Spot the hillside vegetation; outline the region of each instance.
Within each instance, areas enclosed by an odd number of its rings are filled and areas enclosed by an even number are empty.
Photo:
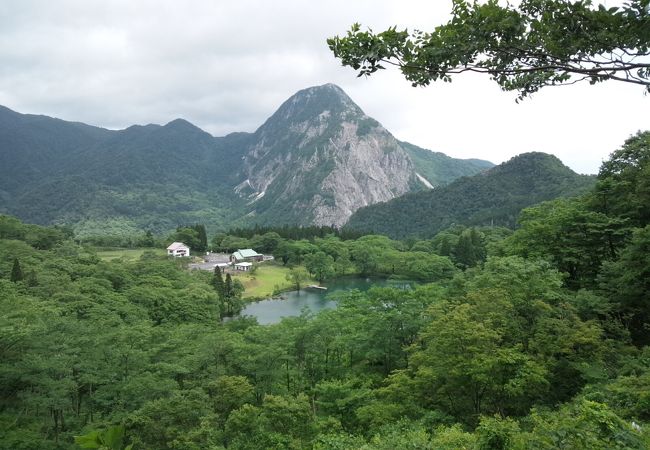
[[[563,164],[554,156],[542,153],[525,153],[477,175],[460,178],[448,185],[425,191],[407,194],[393,200],[359,209],[346,224],[347,229],[384,234],[393,238],[416,237],[431,237],[440,231],[454,224],[473,226],[477,225],[514,227],[519,213],[525,207],[553,198],[579,195],[594,186],[596,178],[577,174]]]
[[[405,149],[413,161],[418,173],[434,186],[446,185],[458,178],[475,174],[495,166],[491,162],[478,159],[460,159],[452,158],[442,153],[424,149],[408,142],[400,141],[400,145]],[[468,169],[474,167],[473,171]]]

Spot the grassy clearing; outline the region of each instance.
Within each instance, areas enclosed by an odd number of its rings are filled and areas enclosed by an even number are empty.
[[[97,249],[96,252],[100,259],[105,261],[109,261],[115,259],[124,258],[130,261],[134,261],[140,258],[144,252],[148,250],[153,251],[157,255],[163,256],[167,253],[164,249],[154,248],[137,248],[135,249],[117,249],[103,250]]]
[[[275,291],[280,290],[280,291],[289,289],[293,286],[286,279],[286,275],[289,271],[289,268],[279,265],[267,263],[263,263],[259,265],[255,274],[243,273],[235,275],[243,283],[245,290],[243,297],[244,299],[251,298],[263,298],[272,296]]]

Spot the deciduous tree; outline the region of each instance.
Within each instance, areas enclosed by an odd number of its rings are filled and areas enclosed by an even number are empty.
[[[634,342],[640,345],[649,345],[650,337],[648,333],[648,325],[650,321],[650,224],[644,228],[636,230],[629,244],[621,253],[619,260],[605,264],[601,281],[601,286],[614,303],[614,310],[621,320],[630,330]]]
[[[292,283],[296,290],[300,290],[304,282],[308,280],[309,276],[307,272],[301,266],[296,268],[292,268],[286,275],[286,280]]]
[[[405,78],[415,86],[425,86],[438,79],[449,83],[454,75],[466,72],[486,73],[506,91],[519,91],[519,98],[525,97],[546,86],[565,85],[585,81],[592,84],[609,80],[637,84],[650,93],[650,4],[647,0],[630,0],[622,6],[609,8],[601,4],[596,6],[589,0],[524,0],[515,4],[498,0],[480,1],[453,0],[452,19],[430,32],[399,30],[394,27],[382,32],[362,31],[360,24],[354,24],[346,36],[328,39],[328,46],[342,63],[359,71],[359,76],[372,74],[388,65],[398,66]]]
[[[605,214],[626,219],[634,226],[642,227],[650,223],[650,131],[645,131],[627,139],[623,146],[611,154],[609,159],[602,164],[598,176],[598,182],[592,200],[592,205]]]
[[[334,259],[329,255],[321,251],[315,253],[306,255],[305,260],[305,266],[310,273],[314,275],[317,280],[321,282],[334,274]]]

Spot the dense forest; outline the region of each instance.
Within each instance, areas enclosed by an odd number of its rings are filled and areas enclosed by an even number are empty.
[[[447,185],[424,191],[407,194],[384,203],[380,203],[361,208],[352,215],[345,228],[349,230],[372,232],[400,239],[410,237],[429,237],[454,224],[482,226],[491,225],[514,227],[520,212],[525,207],[561,196],[574,196],[588,191],[595,183],[594,177],[577,174],[567,167],[555,156],[538,152],[520,154],[506,162],[477,175],[459,178]]]
[[[261,326],[249,318],[220,322],[227,305],[211,272],[187,271],[183,262],[145,253],[138,261],[103,261],[90,249],[73,242],[69,230],[28,225],[5,215],[0,221],[0,449],[130,448],[135,449],[594,449],[647,449],[650,443],[650,363],[648,322],[650,309],[650,132],[632,137],[602,165],[595,187],[581,197],[550,200],[523,210],[517,230],[452,226],[427,239],[396,241],[375,234],[345,241],[333,235],[292,240],[268,230],[248,236],[216,235],[210,244],[228,247],[228,239],[272,248],[280,264],[297,265],[323,260],[334,267],[349,264],[343,273],[362,272],[401,277],[420,276],[421,284],[411,289],[374,288],[367,292],[351,291],[336,295],[339,308],[285,319],[277,325]]]
[[[65,223],[74,227],[77,238],[114,236],[123,238],[135,236],[144,228],[157,232],[170,231],[179,223],[213,220],[218,223],[226,223],[240,213],[238,200],[230,188],[233,181],[227,176],[234,172],[233,166],[240,160],[244,138],[239,135],[216,138],[183,120],[176,120],[164,125],[132,126],[124,130],[116,131],[44,116],[21,114],[0,106],[0,165],[14,169],[0,180],[0,212],[20,217],[29,222],[42,224]]]

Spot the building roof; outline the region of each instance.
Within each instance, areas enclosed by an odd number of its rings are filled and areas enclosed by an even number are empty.
[[[189,247],[183,243],[181,242],[174,242],[168,246],[167,249],[168,250],[175,250],[184,249],[189,250]]]
[[[254,265],[250,262],[242,262],[240,263],[236,263],[235,266],[244,267],[248,267]]]
[[[237,260],[242,260],[247,258],[256,257],[262,256],[262,255],[251,249],[240,249],[233,253],[234,258]]]

